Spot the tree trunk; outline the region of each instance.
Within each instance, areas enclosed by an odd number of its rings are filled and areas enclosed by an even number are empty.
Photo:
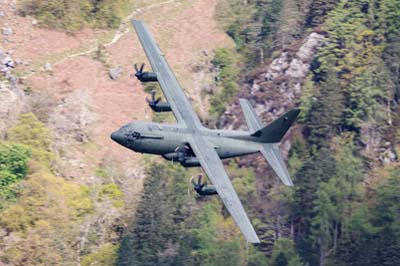
[[[264,61],[264,50],[262,46],[260,49],[259,47],[260,55],[260,65],[263,65]]]
[[[276,231],[277,233],[277,239],[280,239],[282,234],[281,229],[281,225],[280,220],[281,222],[281,217],[279,214],[277,217]]]
[[[335,222],[334,228],[334,232],[333,247],[333,252],[336,253],[337,244],[338,234],[338,229],[339,223],[337,222]]]
[[[324,244],[321,240],[322,243],[320,245],[320,261],[319,266],[325,266],[325,242]]]
[[[291,219],[290,222],[290,235],[291,239],[295,240],[294,239],[294,226],[293,219]]]

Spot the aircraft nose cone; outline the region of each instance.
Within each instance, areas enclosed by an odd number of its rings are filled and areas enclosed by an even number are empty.
[[[121,134],[121,133],[119,130],[114,132],[111,135],[111,139],[116,142],[122,145],[124,138],[123,134]]]

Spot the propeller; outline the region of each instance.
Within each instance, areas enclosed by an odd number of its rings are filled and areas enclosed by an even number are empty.
[[[140,81],[142,77],[144,72],[143,71],[145,64],[146,63],[142,63],[140,67],[138,67],[138,63],[137,65],[135,62],[134,67],[136,71],[135,75]]]
[[[182,146],[177,146],[174,151],[176,152],[178,156],[177,160],[180,162],[182,162],[184,161],[186,157],[190,156],[190,147],[187,145]]]
[[[201,192],[203,187],[207,184],[206,182],[202,183],[202,176],[203,175],[199,174],[197,180],[197,184],[194,180],[193,181],[194,177],[192,177],[191,182],[192,183],[195,190],[199,193]]]
[[[151,99],[148,99],[146,96],[146,100],[151,107],[156,106],[157,104],[161,99],[161,97],[156,98],[158,99],[155,98],[156,92],[157,91],[153,90],[151,92]]]

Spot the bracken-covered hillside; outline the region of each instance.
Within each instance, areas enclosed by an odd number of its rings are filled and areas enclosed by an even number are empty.
[[[334,1],[304,0],[218,0],[154,1],[24,1],[4,1],[0,18],[2,28],[0,113],[0,265],[148,265],[339,266],[400,265],[400,67],[400,0]],[[146,20],[204,123],[211,127],[247,129],[237,99],[246,97],[266,124],[296,106],[301,109],[300,118],[281,143],[295,186],[287,188],[281,184],[262,156],[254,155],[227,161],[225,166],[262,243],[255,245],[247,244],[218,197],[198,197],[192,189],[190,178],[200,170],[189,170],[151,156],[141,156],[127,151],[109,141],[109,132],[130,120],[171,121],[171,117],[152,114],[143,100],[145,95],[140,84],[129,77],[132,64],[146,59],[128,22],[131,15]]]

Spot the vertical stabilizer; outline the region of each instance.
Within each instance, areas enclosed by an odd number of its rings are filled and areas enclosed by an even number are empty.
[[[257,115],[255,111],[251,106],[248,100],[244,99],[239,99],[240,104],[243,111],[246,122],[250,131],[254,132],[261,129],[264,126],[262,122],[258,116]]]
[[[254,132],[251,136],[259,138],[260,142],[269,143],[276,143],[280,141],[295,121],[301,111],[298,109],[292,109],[280,117],[261,129]]]

